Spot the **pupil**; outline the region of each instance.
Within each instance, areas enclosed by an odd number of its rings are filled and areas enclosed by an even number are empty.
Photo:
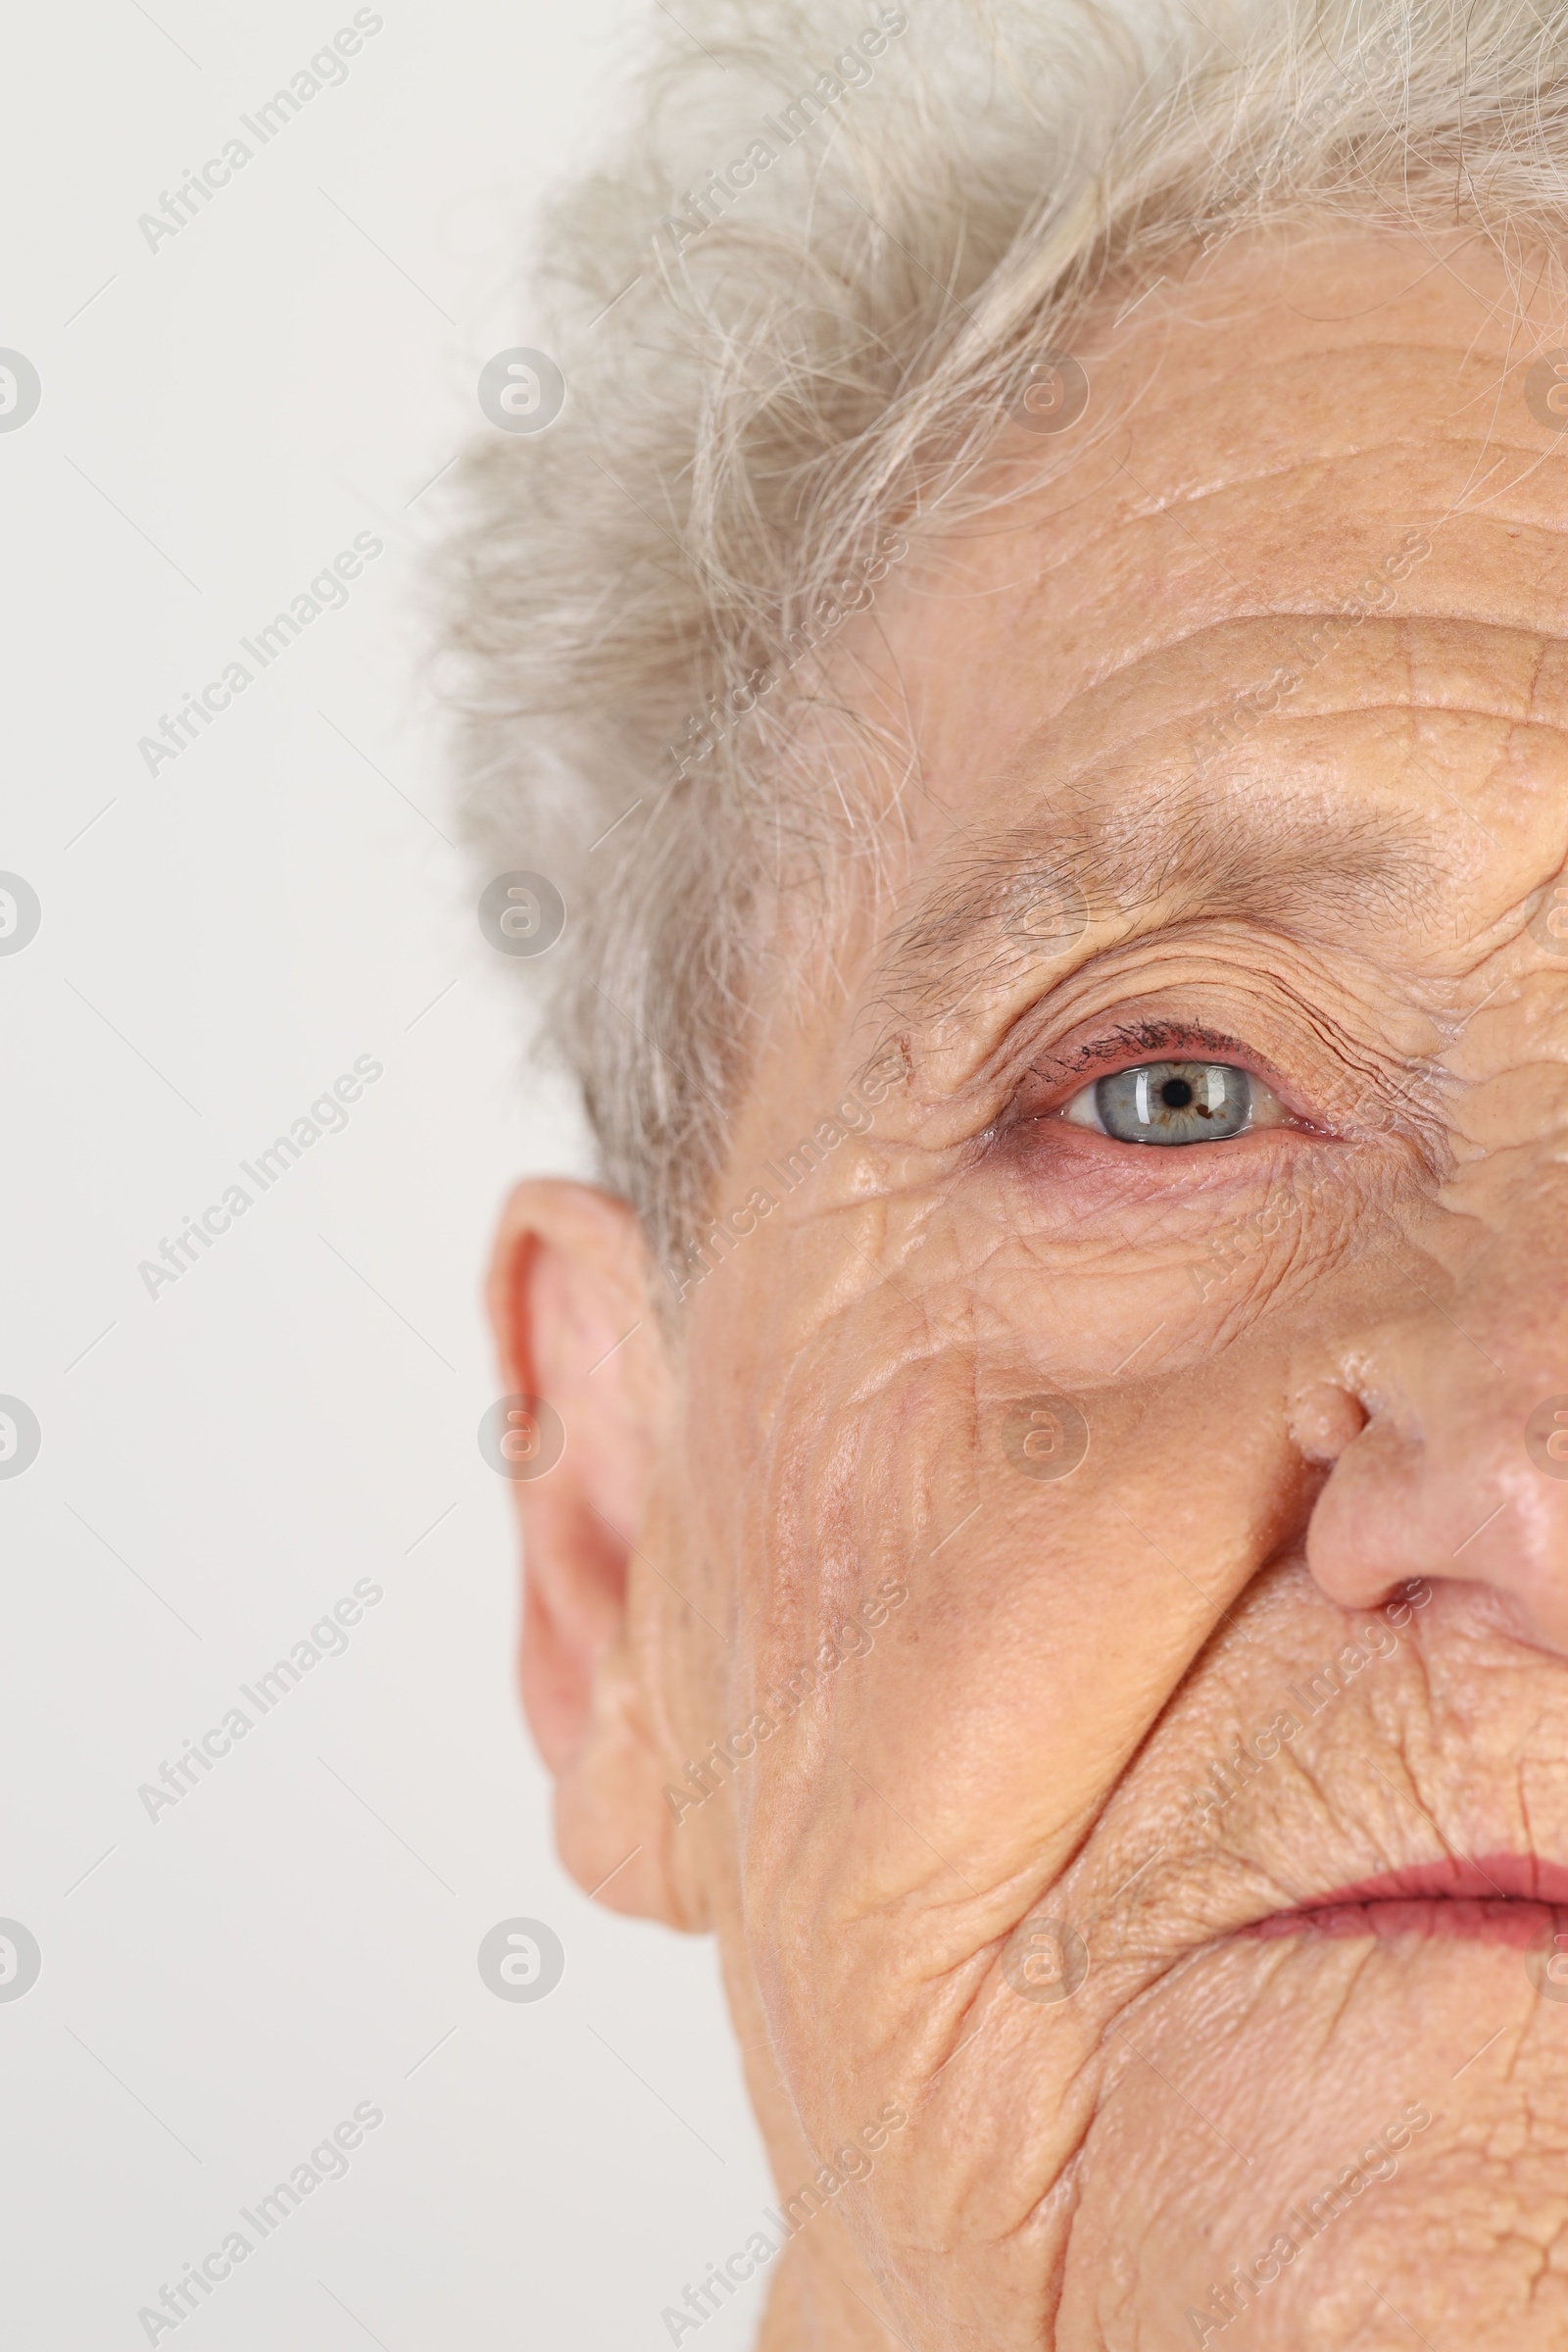
[[[1193,1100],[1193,1088],[1189,1082],[1180,1078],[1171,1078],[1164,1082],[1159,1091],[1161,1103],[1168,1109],[1180,1109],[1189,1106]]]

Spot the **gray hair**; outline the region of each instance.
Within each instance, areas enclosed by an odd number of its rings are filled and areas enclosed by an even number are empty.
[[[955,513],[1003,421],[1109,278],[1135,288],[1223,238],[1302,215],[1401,229],[1474,225],[1506,255],[1559,239],[1568,210],[1566,31],[1522,0],[1204,0],[1208,24],[1167,0],[682,0],[681,26],[653,48],[613,158],[556,204],[542,239],[537,304],[568,393],[549,431],[491,434],[466,457],[449,578],[467,830],[489,866],[545,871],[570,908],[555,970],[552,1030],[583,1092],[607,1182],[630,1199],[665,1262],[710,1200],[774,953],[782,892],[865,869],[868,826],[842,775],[801,741],[834,632],[909,535]]]

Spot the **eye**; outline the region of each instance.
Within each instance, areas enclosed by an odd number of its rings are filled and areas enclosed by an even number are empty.
[[[1289,1123],[1289,1115],[1265,1083],[1240,1067],[1217,1061],[1158,1060],[1124,1068],[1086,1087],[1065,1105],[1060,1116],[1123,1142],[1173,1146],[1225,1140],[1256,1127]]]

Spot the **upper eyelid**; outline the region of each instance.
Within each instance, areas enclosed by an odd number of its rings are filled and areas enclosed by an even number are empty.
[[[1256,1058],[1251,1050],[1234,1038],[1175,1023],[1150,1024],[1141,1038],[1089,1041],[1073,1050],[1067,1060],[1072,1071],[1115,1061],[1124,1044],[1132,1060]]]
[[[1158,1060],[1212,1061],[1236,1065],[1277,1090],[1280,1084],[1271,1063],[1254,1049],[1230,1036],[1176,1023],[1151,1024],[1136,1039],[1123,1031],[1111,1037],[1089,1040],[1059,1057],[1052,1069],[1053,1055],[1044,1055],[1029,1064],[1025,1074],[1051,1086],[1073,1085],[1077,1092],[1087,1081]]]

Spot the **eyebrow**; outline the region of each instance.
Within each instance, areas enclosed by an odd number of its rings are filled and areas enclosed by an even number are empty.
[[[873,985],[911,1011],[927,1007],[934,995],[973,989],[1005,958],[1012,968],[1031,908],[1083,908],[1091,920],[1160,905],[1162,927],[1205,917],[1260,918],[1282,928],[1320,933],[1406,913],[1438,868],[1427,838],[1412,819],[1392,813],[1277,807],[1268,817],[1203,791],[1196,782],[1179,785],[1147,807],[1111,807],[1102,791],[1068,790],[1046,797],[1031,815],[1001,830],[965,832],[915,907],[892,931],[879,957]]]

